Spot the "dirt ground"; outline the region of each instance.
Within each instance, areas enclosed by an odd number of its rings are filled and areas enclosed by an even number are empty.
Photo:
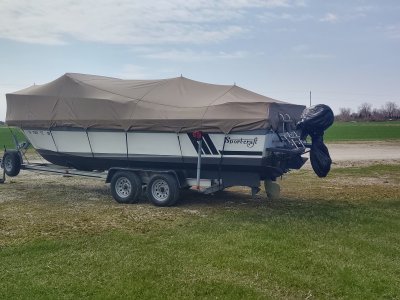
[[[356,143],[352,142],[350,143],[343,143],[327,144],[333,161],[347,161],[352,160],[356,161],[365,160],[400,160],[400,142],[367,142],[369,143],[361,142]]]

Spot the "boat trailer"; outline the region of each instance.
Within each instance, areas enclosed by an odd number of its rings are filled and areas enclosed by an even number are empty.
[[[178,199],[180,189],[189,189],[204,194],[211,194],[224,189],[221,180],[213,179],[205,179],[201,178],[201,151],[198,151],[197,170],[197,174],[196,178],[185,178],[178,172],[174,170],[156,169],[130,168],[115,167],[105,171],[84,171],[56,165],[43,161],[29,161],[27,154],[31,144],[27,141],[20,144],[15,136],[12,132],[15,144],[15,150],[4,149],[4,156],[0,161],[0,165],[2,169],[2,178],[0,178],[0,184],[6,183],[6,175],[12,177],[17,176],[21,170],[41,173],[62,175],[64,177],[73,177],[75,176],[99,179],[111,184],[111,191],[115,200],[120,203],[134,203],[138,201],[141,194],[146,193],[151,202],[158,206],[170,206],[175,204]],[[272,182],[268,184],[268,188],[275,191],[274,197],[278,198],[279,191],[274,184],[280,186]],[[195,136],[199,145],[199,149],[201,149],[201,133],[197,132]],[[252,189],[252,194],[255,195],[259,190]],[[140,187],[135,186],[135,183],[139,183]]]

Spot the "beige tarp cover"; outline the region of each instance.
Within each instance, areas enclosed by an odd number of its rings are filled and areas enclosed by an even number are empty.
[[[227,133],[236,131],[277,128],[279,121],[279,114],[289,114],[293,119],[299,118],[304,106],[291,104],[266,97],[234,85],[230,86],[209,84],[195,81],[182,77],[158,80],[126,80],[90,75],[68,73],[53,81],[43,85],[35,85],[14,93],[7,94],[7,110],[6,121],[8,125],[26,128],[40,128],[71,127],[113,129],[147,131],[184,132],[199,130],[207,132],[222,132]]]

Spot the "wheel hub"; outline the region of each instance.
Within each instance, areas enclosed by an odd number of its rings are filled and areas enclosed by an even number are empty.
[[[152,190],[151,191],[154,198],[159,201],[163,201],[169,198],[170,192],[168,184],[165,180],[161,179],[157,179],[153,184],[152,186]]]
[[[6,171],[11,172],[12,168],[12,162],[10,157],[6,157],[5,161],[4,162],[4,167]]]
[[[116,192],[118,196],[122,198],[126,198],[131,194],[132,190],[132,186],[128,178],[124,177],[119,177],[115,185]]]

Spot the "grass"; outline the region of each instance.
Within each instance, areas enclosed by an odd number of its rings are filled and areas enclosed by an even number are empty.
[[[364,167],[336,168],[326,179],[318,179],[309,169],[291,173],[280,182],[283,189],[281,200],[270,202],[261,194],[253,200],[246,189],[237,188],[211,196],[202,196],[189,191],[183,194],[179,206],[171,208],[157,208],[144,201],[136,205],[119,205],[113,202],[106,186],[99,181],[51,176],[23,174],[0,187],[0,299],[19,298],[159,298],[166,299],[185,298],[262,299],[335,298],[356,299],[397,298],[400,293],[400,261],[398,257],[400,246],[400,171],[399,165],[373,165]]]
[[[400,121],[391,121],[389,122],[355,122],[357,123],[349,122],[335,122],[326,132],[324,136],[325,141],[329,142],[344,141],[369,141],[400,140]]]
[[[15,149],[15,145],[14,140],[10,131],[11,130],[15,135],[20,142],[25,141],[25,138],[23,134],[20,129],[12,127],[8,128],[10,127],[2,126],[0,124],[0,154],[4,148],[11,149]]]

